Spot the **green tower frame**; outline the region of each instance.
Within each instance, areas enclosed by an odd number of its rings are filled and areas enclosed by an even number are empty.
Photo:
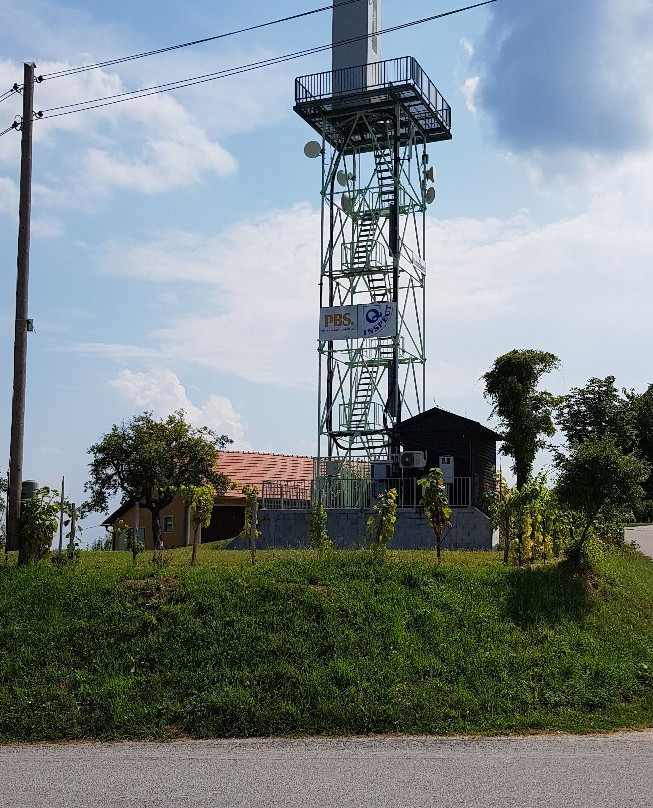
[[[356,462],[389,459],[399,452],[395,428],[404,419],[424,410],[426,348],[425,343],[426,209],[435,196],[427,146],[430,142],[451,139],[451,109],[412,56],[297,78],[295,111],[310,124],[322,140],[306,154],[322,157],[322,200],[320,310],[373,304],[372,315],[384,310],[396,318],[396,333],[378,338],[319,339],[318,447],[316,476],[325,476],[320,462],[332,460]]]

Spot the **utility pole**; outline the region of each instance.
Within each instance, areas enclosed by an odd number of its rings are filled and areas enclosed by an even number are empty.
[[[23,108],[21,127],[21,162],[17,269],[13,388],[7,525],[7,548],[11,550],[20,549],[20,514],[23,462],[27,344],[27,332],[32,329],[28,316],[28,298],[31,198],[33,101],[35,67],[34,63],[24,63]]]

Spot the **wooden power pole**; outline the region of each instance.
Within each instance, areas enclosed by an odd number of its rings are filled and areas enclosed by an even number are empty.
[[[20,511],[23,465],[27,344],[27,332],[32,329],[28,316],[28,298],[31,198],[33,102],[35,67],[34,63],[24,63],[24,70],[21,158],[16,298],[13,388],[7,524],[7,548],[11,550],[20,549]]]

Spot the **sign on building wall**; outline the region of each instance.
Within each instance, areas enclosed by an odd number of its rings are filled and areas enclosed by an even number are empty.
[[[392,302],[380,302],[369,304],[363,304],[340,307],[325,307],[320,310],[319,340],[324,341],[371,338],[389,338],[397,335],[397,304]]]

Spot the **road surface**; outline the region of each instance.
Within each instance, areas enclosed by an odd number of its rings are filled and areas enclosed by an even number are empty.
[[[427,808],[649,808],[653,803],[653,732],[576,737],[560,735],[483,739],[447,738],[399,738],[185,741],[162,744],[124,743],[15,746],[0,748],[0,806],[15,808],[218,808]]]
[[[625,535],[626,542],[634,541],[638,544],[642,552],[653,558],[653,526],[642,526],[644,527],[626,528]]]

